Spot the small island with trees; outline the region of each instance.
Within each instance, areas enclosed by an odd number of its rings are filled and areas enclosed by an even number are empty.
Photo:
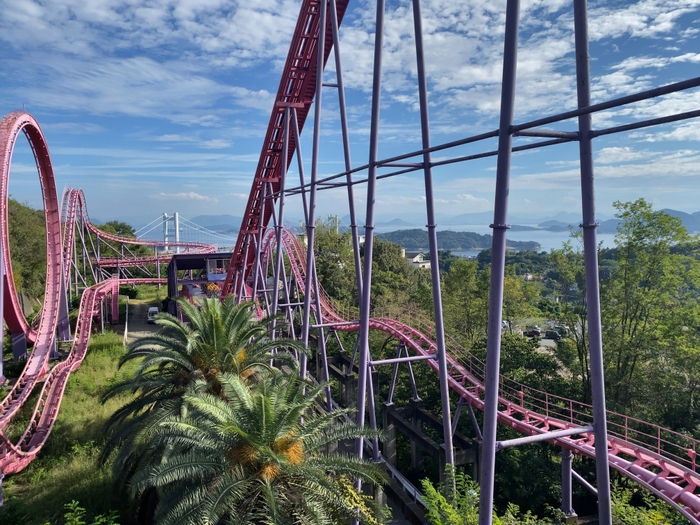
[[[488,249],[492,247],[492,236],[487,234],[482,235],[474,232],[461,232],[445,230],[437,232],[438,248],[442,250],[459,251]],[[382,239],[397,244],[408,250],[426,250],[429,245],[427,231],[422,229],[405,229],[376,235]],[[515,241],[508,239],[507,244],[508,249],[519,250],[539,251],[541,248],[540,244],[534,241]]]

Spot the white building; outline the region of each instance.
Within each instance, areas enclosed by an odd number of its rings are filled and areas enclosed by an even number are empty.
[[[429,269],[432,267],[430,261],[425,259],[425,254],[421,252],[409,252],[402,250],[404,252],[404,256],[409,262],[412,266],[420,268]]]

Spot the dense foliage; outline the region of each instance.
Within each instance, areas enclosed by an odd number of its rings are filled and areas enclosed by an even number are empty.
[[[271,318],[255,320],[255,310],[250,303],[236,304],[233,294],[225,300],[205,299],[199,308],[184,301],[179,304],[189,323],[163,312],[155,318],[162,331],[133,342],[121,363],[138,362],[131,376],[113,386],[102,399],[106,401],[129,392],[133,396],[108,422],[110,438],[102,460],[114,459],[114,476],[122,490],[131,496],[140,523],[162,525],[173,524],[325,524],[353,518],[364,524],[378,524],[382,514],[353,485],[355,478],[377,484],[385,479],[378,466],[331,451],[338,441],[373,436],[372,431],[336,421],[350,410],[319,415],[314,408],[327,384],[313,385],[301,378],[289,350],[302,354],[307,350],[297,341],[272,338]]]
[[[426,517],[429,525],[478,525],[479,486],[467,476],[460,472],[450,474],[448,469],[448,479],[451,474],[457,491],[452,493],[452,484],[442,483],[436,486],[427,479],[421,481],[426,507]],[[677,522],[677,517],[668,507],[641,491],[616,486],[612,489],[612,515],[614,525],[671,525]],[[501,516],[494,512],[493,521],[494,525],[553,525],[562,523],[565,517],[564,513],[552,507],[546,508],[546,517],[539,517],[528,511],[523,513],[518,505],[510,503]],[[638,504],[632,504],[633,500],[638,500]]]
[[[617,209],[615,247],[598,251],[607,399],[609,409],[658,424],[700,439],[700,407],[697,402],[700,372],[700,244],[697,237],[689,236],[679,219],[654,209],[642,199],[629,203],[615,202]],[[503,311],[502,374],[552,394],[590,403],[590,371],[585,271],[580,234],[572,234],[572,240],[550,253],[525,251],[507,253]],[[475,261],[441,253],[442,299],[446,332],[479,357],[485,357],[490,270],[490,250],[484,250]],[[503,451],[497,457],[497,507],[505,514],[509,502],[542,517],[548,505],[558,506],[559,460],[557,447],[546,444]],[[373,262],[374,306],[392,306],[406,312],[419,312],[428,317],[432,315],[432,299],[428,271],[409,268],[397,244],[393,248],[381,241]],[[439,415],[440,406],[436,380],[432,383],[425,365],[413,365],[420,396]],[[370,336],[373,360],[394,357],[397,342],[383,333]],[[393,401],[400,406],[414,397],[406,374],[401,372]],[[541,336],[557,337],[548,347],[541,347],[539,340],[521,336],[529,325],[541,325]],[[595,512],[595,501],[577,487],[573,504],[585,512]],[[399,440],[399,466],[411,473],[408,442]],[[436,465],[423,457],[420,468],[435,479]],[[577,471],[592,473],[592,462],[577,457]],[[412,248],[410,232],[400,232],[405,248]],[[502,439],[515,436],[509,429],[501,428]],[[383,382],[391,379],[379,370],[380,394]],[[459,428],[468,435],[473,432],[468,422]],[[632,508],[637,508],[643,498],[633,498]],[[351,258],[344,263],[352,269]]]
[[[2,484],[4,503],[0,510],[0,524],[5,525],[62,525],[70,522],[67,513],[91,525],[109,525],[111,521],[106,521],[120,506],[120,498],[115,494],[110,472],[99,467],[100,452],[104,442],[103,425],[110,415],[124,402],[123,398],[111,400],[103,406],[98,402],[99,396],[115,381],[119,381],[129,369],[118,371],[117,364],[124,351],[121,337],[111,332],[104,335],[95,334],[91,337],[88,353],[80,368],[70,375],[59,414],[50,438],[37,458],[22,472],[5,478]],[[25,429],[35,405],[30,399],[26,410],[20,412],[5,430],[17,440]],[[72,500],[80,502],[79,506],[63,507]],[[129,522],[115,520],[122,525]]]
[[[44,292],[46,273],[46,235],[45,218],[43,210],[36,210],[11,198],[8,201],[8,218],[13,274],[17,290],[32,300],[38,300]]]

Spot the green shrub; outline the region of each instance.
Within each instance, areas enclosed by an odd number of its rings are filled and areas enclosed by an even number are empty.
[[[85,522],[86,509],[81,507],[78,501],[72,500],[71,502],[64,505],[65,512],[64,515],[64,525],[88,525],[86,521]],[[112,511],[105,515],[97,515],[92,521],[90,525],[119,525],[116,521],[117,515],[116,511]],[[50,521],[44,525],[53,525]]]

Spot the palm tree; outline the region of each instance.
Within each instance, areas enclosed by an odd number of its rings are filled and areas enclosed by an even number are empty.
[[[155,321],[162,329],[157,333],[140,339],[131,344],[119,364],[120,368],[128,363],[136,362],[136,368],[130,377],[112,386],[102,397],[102,402],[127,392],[135,397],[114,413],[106,425],[110,438],[103,452],[103,462],[119,449],[114,463],[117,479],[126,480],[143,459],[151,430],[162,420],[182,412],[182,397],[194,380],[204,384],[207,392],[216,396],[221,395],[220,375],[226,373],[239,375],[246,382],[254,382],[260,373],[271,370],[271,361],[283,366],[293,367],[295,362],[291,354],[282,350],[306,351],[300,342],[287,339],[272,339],[271,317],[256,321],[254,308],[251,303],[236,304],[233,295],[222,302],[217,299],[205,299],[200,308],[185,301],[179,302],[180,309],[189,320],[189,324],[167,313],[158,314]]]
[[[155,488],[160,496],[154,517],[157,525],[249,524],[256,525],[330,524],[356,518],[362,524],[379,524],[376,512],[367,498],[358,493],[352,485],[355,479],[381,484],[385,477],[381,469],[371,462],[326,451],[339,441],[375,435],[371,431],[346,422],[338,422],[349,410],[318,414],[315,406],[326,385],[314,386],[295,376],[273,372],[264,377],[251,389],[238,375],[222,374],[219,379],[223,395],[218,397],[209,393],[205,380],[196,381],[184,396],[187,412],[160,422],[149,447],[154,450],[169,450],[169,454],[157,462],[143,463],[129,482],[133,495],[138,497]]]

